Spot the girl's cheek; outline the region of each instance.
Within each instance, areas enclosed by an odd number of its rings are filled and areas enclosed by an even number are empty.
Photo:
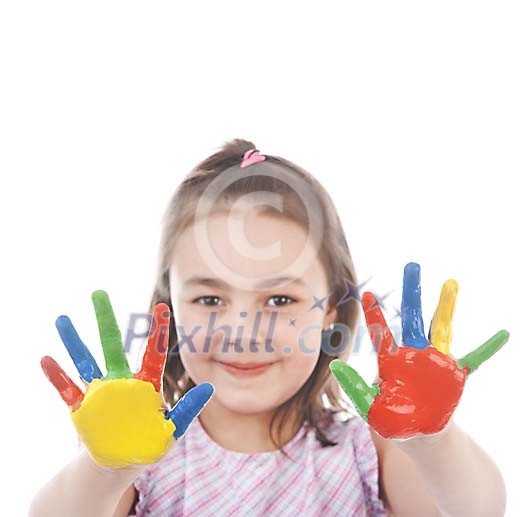
[[[304,314],[297,315],[293,313],[282,311],[278,316],[276,323],[273,328],[272,337],[272,344],[278,353],[284,356],[300,353],[304,355],[317,356],[319,351],[321,342],[322,322],[322,316],[311,311]]]
[[[210,360],[210,355],[205,353],[202,346],[195,342],[195,346],[182,348],[180,351],[180,359],[185,369],[194,380],[207,377],[208,369],[211,365]]]
[[[307,332],[303,332],[302,336],[298,340],[298,353],[312,358],[317,359],[320,351],[321,345],[321,339],[320,330],[316,328],[311,328]]]

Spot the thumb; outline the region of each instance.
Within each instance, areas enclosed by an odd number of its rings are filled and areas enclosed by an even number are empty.
[[[208,383],[201,383],[188,391],[166,415],[166,419],[171,419],[175,426],[174,437],[178,440],[185,432],[189,426],[207,404],[214,392],[214,388],[212,384]]]

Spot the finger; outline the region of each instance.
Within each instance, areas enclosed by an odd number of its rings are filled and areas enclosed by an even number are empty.
[[[373,293],[368,291],[363,294],[362,303],[368,330],[373,344],[378,354],[379,376],[381,376],[382,364],[385,358],[393,353],[393,347],[397,350],[397,346],[386,322],[381,309]]]
[[[495,354],[508,340],[510,335],[508,331],[504,330],[500,330],[486,342],[473,351],[457,361],[458,368],[462,369],[466,366],[469,370],[468,375],[474,372],[477,368]]]
[[[210,399],[214,392],[214,388],[212,384],[206,382],[198,385],[189,390],[166,415],[166,419],[171,419],[175,426],[174,436],[177,440],[184,434],[186,430]]]
[[[41,366],[46,376],[56,389],[64,401],[73,412],[79,408],[84,396],[80,389],[56,362],[51,356],[44,356],[41,360]]]
[[[135,377],[142,380],[151,382],[154,386],[156,391],[160,393],[161,385],[161,381],[166,360],[169,338],[169,326],[170,316],[169,307],[164,303],[159,303],[154,308],[153,316],[147,346],[143,358],[140,371],[135,374]]]
[[[422,314],[421,301],[420,274],[420,266],[416,263],[409,263],[405,266],[404,273],[401,311],[402,315],[402,336],[404,345],[419,349],[423,349],[427,347],[429,343],[425,336]]]
[[[438,305],[432,320],[429,336],[430,343],[441,352],[447,355],[450,353],[450,345],[452,338],[452,321],[455,309],[458,287],[457,281],[453,279],[449,279],[443,284]]]
[[[380,393],[379,387],[375,385],[369,387],[359,374],[351,367],[347,364],[339,359],[335,359],[329,363],[330,369],[345,392],[351,400],[357,411],[364,420],[368,421],[368,411],[376,395]]]
[[[78,335],[69,317],[62,315],[57,318],[55,324],[61,338],[80,375],[87,383],[91,382],[95,378],[101,378],[102,374],[95,360],[90,352]]]
[[[101,342],[105,358],[107,373],[104,379],[128,378],[134,377],[132,372],[131,372],[125,355],[123,350],[121,334],[115,318],[108,294],[102,290],[98,290],[92,293],[92,298],[97,320]]]

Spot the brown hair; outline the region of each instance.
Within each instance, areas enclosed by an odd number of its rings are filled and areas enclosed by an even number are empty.
[[[167,406],[174,404],[195,385],[186,373],[178,352],[176,327],[170,297],[169,268],[176,238],[194,219],[196,206],[207,186],[225,170],[240,164],[245,152],[256,147],[253,143],[240,139],[234,139],[192,169],[175,191],[164,214],[157,277],[149,309],[151,313],[156,303],[165,302],[170,308],[171,316],[168,354],[163,379],[163,393]],[[337,412],[347,412],[351,408],[344,399],[341,390],[328,365],[336,357],[346,360],[350,354],[359,319],[358,299],[354,297],[337,306],[336,322],[345,325],[350,331],[350,342],[339,355],[329,355],[322,349],[314,370],[307,381],[297,393],[277,409],[271,421],[270,428],[271,439],[279,450],[282,446],[280,439],[282,424],[288,415],[296,415],[312,429],[322,446],[337,445],[323,431]],[[330,295],[329,302],[333,307],[347,292],[346,278],[356,287],[357,279],[352,259],[340,220],[330,197],[322,186],[311,174],[288,160],[275,156],[265,155],[267,163],[274,164],[308,186],[308,196],[314,196],[323,214],[322,242],[318,252],[328,280]],[[274,192],[282,195],[284,216],[291,218],[308,230],[309,221],[304,202],[294,189],[275,177],[257,174],[236,180],[220,195],[223,200],[253,192]],[[277,416],[281,416],[277,442],[272,433]],[[339,344],[329,343],[335,351]],[[331,339],[339,334],[333,333]]]

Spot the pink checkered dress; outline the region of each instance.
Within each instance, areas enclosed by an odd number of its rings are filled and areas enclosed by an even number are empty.
[[[160,517],[166,516],[187,517],[304,516],[386,517],[387,513],[378,495],[378,467],[377,454],[366,423],[356,416],[345,419],[337,418],[327,431],[328,438],[340,442],[335,446],[322,447],[315,437],[314,431],[303,428],[284,446],[292,461],[278,451],[251,454],[229,451],[221,447],[210,438],[197,418],[189,428],[179,444],[171,448],[159,462],[147,468],[135,482],[140,497],[135,509],[137,517],[149,516]]]

